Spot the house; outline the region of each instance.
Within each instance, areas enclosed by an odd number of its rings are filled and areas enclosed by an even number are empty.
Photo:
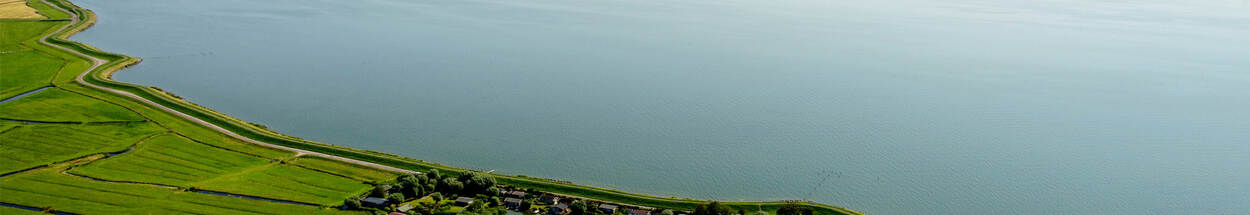
[[[615,213],[619,206],[610,204],[600,204],[598,208],[601,212],[608,214],[610,214]]]
[[[554,205],[549,207],[548,214],[551,215],[561,215],[569,213],[568,209],[568,205],[562,203],[560,204]]]
[[[511,191],[506,193],[506,196],[509,197],[524,199],[526,197],[527,193],[522,191]]]
[[[403,204],[396,208],[397,211],[402,212],[407,212],[413,209],[415,207],[411,204]]]
[[[519,208],[522,204],[522,200],[518,198],[506,197],[504,200],[504,206],[510,208]]]
[[[650,215],[650,211],[639,209],[633,209],[635,210],[631,210],[627,211],[627,214],[630,215]]]
[[[381,208],[388,206],[387,201],[385,198],[372,197],[366,197],[361,201],[362,205],[366,207]]]
[[[542,196],[539,201],[544,204],[546,204],[553,205],[558,203],[560,199],[559,197],[552,195],[548,194]]]
[[[474,199],[473,198],[465,197],[459,197],[455,199],[454,207],[455,206],[457,206],[466,207],[473,203]]]

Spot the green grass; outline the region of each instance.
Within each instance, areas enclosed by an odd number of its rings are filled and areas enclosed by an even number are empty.
[[[165,131],[151,123],[126,123],[124,124],[92,125],[24,125],[0,134],[0,172],[9,172],[95,154],[110,152],[122,151],[146,137]]]
[[[0,178],[0,201],[36,207],[49,207],[55,210],[81,214],[359,214],[361,212],[343,211],[314,207],[254,200],[181,191],[153,186],[119,183],[100,182],[59,173],[60,168],[46,168],[21,174]]]
[[[33,41],[46,32],[59,22],[24,21],[4,20],[0,22],[0,52],[6,52],[28,50],[28,48],[22,47],[22,43],[26,41]]]
[[[255,196],[262,196],[277,199],[326,205],[340,205],[345,198],[355,196],[371,189],[370,185],[354,180],[293,166],[279,165],[273,165],[263,169],[245,173],[236,177],[224,178],[196,187],[207,190]]]
[[[179,186],[183,186],[255,167],[261,166],[269,162],[264,159],[213,147],[194,142],[176,135],[164,134],[148,140],[137,147],[134,151],[72,169],[70,172],[74,173],[108,180],[152,183]]]
[[[52,6],[44,4],[40,1],[28,1],[27,5],[38,10],[39,13],[49,19],[67,19],[71,17],[70,15],[60,11],[52,8]]]
[[[57,24],[57,22],[21,21],[5,20],[0,22],[0,98],[7,98],[45,86],[49,86],[52,78],[60,67],[64,64],[64,60],[33,50],[25,44],[35,43],[35,39],[50,28]]]
[[[342,176],[349,177],[357,180],[373,182],[377,182],[391,180],[398,176],[399,173],[392,172],[364,166],[313,156],[302,156],[291,162],[291,164],[303,167],[327,172]]]
[[[33,90],[51,85],[51,79],[55,76],[57,71],[64,65],[64,60],[31,50],[25,50],[6,53],[0,53],[0,98],[8,98]]]
[[[52,88],[24,97],[0,105],[0,118],[50,122],[105,122],[128,121],[144,121],[144,118],[135,113],[113,104],[60,89]]]

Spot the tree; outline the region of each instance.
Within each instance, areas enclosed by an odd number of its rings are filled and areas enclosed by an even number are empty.
[[[785,204],[780,207],[777,211],[777,215],[811,215],[815,212],[810,208],[805,206],[789,203],[791,204]]]
[[[420,214],[431,215],[438,211],[439,211],[443,204],[439,204],[438,201],[432,202],[428,202],[420,201],[414,208],[414,210]],[[441,199],[441,194],[440,197]]]
[[[355,197],[350,197],[344,200],[344,205],[349,209],[359,209],[361,208],[361,204],[359,200]]]
[[[670,209],[664,209],[659,213],[662,215],[674,215],[674,212]]]
[[[474,194],[483,193],[487,192],[487,189],[492,188],[496,185],[496,180],[491,176],[484,174],[476,172],[470,171],[465,171],[456,179],[464,184],[464,192]]]
[[[460,193],[464,188],[464,184],[454,179],[450,178],[446,178],[440,181],[439,187],[439,191],[447,193]]]
[[[423,186],[419,185],[413,185],[404,190],[405,195],[407,196],[411,196],[414,198],[418,198],[422,196],[425,194],[422,188]]]
[[[535,200],[531,199],[527,199],[523,201],[519,207],[519,208],[522,212],[529,213],[531,212],[530,209],[535,203]]]
[[[436,185],[432,183],[428,184],[427,184],[422,188],[424,192],[430,193],[431,192],[437,192]]]
[[[477,201],[473,201],[467,208],[467,210],[472,211],[480,211],[486,208],[485,198]]]
[[[486,189],[485,193],[490,196],[497,196],[501,194],[502,190],[497,187],[496,187],[493,186]]]
[[[441,202],[444,198],[442,194],[438,192],[434,192],[436,193],[431,194],[431,199],[435,201],[433,202]]]
[[[570,211],[571,209],[571,215],[584,215],[588,207],[586,202],[581,200],[574,200],[569,206]]]
[[[390,188],[390,185],[379,185],[374,187],[370,196],[382,198],[386,197]]]
[[[730,215],[734,213],[734,209],[733,208],[715,201],[714,201],[709,204],[705,205],[703,204],[699,204],[694,212],[694,215]]]
[[[432,180],[437,181],[442,179],[442,177],[437,169],[433,169],[426,173],[426,177],[430,180]]]
[[[401,193],[391,193],[393,194],[389,194],[386,198],[388,202],[393,205],[398,204],[404,202],[405,199],[403,194]]]

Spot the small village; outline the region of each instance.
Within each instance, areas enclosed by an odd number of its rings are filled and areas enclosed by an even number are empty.
[[[495,182],[494,178],[486,174],[472,171],[461,172],[458,177],[451,177],[435,170],[422,174],[412,174],[399,176],[393,183],[376,185],[366,196],[347,198],[342,209],[370,211],[375,214],[400,215],[453,215],[458,214],[481,215],[771,215],[763,211],[749,212],[735,209],[715,202],[700,205],[693,211],[673,210],[611,202],[500,185]],[[781,215],[813,215],[813,210],[805,206],[794,205],[785,205],[774,214]]]

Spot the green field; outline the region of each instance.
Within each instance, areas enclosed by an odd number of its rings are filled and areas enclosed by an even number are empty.
[[[54,210],[82,214],[348,214],[353,212],[289,204],[189,192],[152,186],[118,183],[99,182],[60,173],[61,168],[46,168],[17,175],[0,178],[0,202],[4,202],[37,207],[50,207]]]
[[[6,207],[0,207],[0,214],[9,215],[46,215],[46,213],[35,211],[25,210],[16,208]]]
[[[0,134],[0,170],[0,172],[9,172],[71,159],[93,154],[122,151],[148,136],[164,131],[152,123],[127,123],[123,124],[85,125],[23,125]]]
[[[52,88],[6,103],[0,104],[0,118],[48,122],[106,122],[129,121],[144,121],[144,118],[135,113],[113,104],[56,88]]]
[[[302,156],[291,162],[291,164],[311,169],[323,171],[337,175],[352,178],[358,180],[372,182],[377,182],[391,180],[399,175],[396,173],[355,164],[346,163],[339,161],[318,157]]]
[[[206,190],[255,196],[260,196],[277,199],[325,205],[341,205],[344,198],[361,194],[371,189],[370,185],[354,180],[298,167],[283,165],[273,165],[268,167],[233,177],[222,178],[196,187]]]
[[[108,180],[152,183],[179,186],[183,186],[240,171],[261,166],[270,162],[264,159],[196,143],[176,135],[165,134],[153,138],[138,146],[134,151],[72,169],[72,173]]]
[[[63,60],[29,48],[25,43],[32,43],[34,39],[59,22],[46,22],[4,20],[0,22],[0,98],[7,98],[42,87],[51,85],[51,80],[58,70],[64,64]]]
[[[0,52],[7,52],[25,50],[29,50],[20,45],[25,41],[31,41],[45,33],[53,26],[62,22],[48,22],[32,21],[10,20],[0,21]]]

